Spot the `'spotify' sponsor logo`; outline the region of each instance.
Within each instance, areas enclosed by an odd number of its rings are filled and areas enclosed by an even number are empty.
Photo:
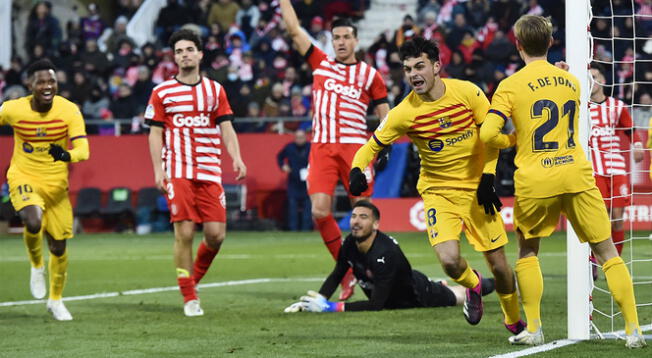
[[[450,146],[470,138],[473,136],[474,131],[470,130],[466,130],[465,132],[458,136],[446,139],[446,144]]]
[[[435,140],[431,140],[428,142],[428,146],[432,151],[437,152],[441,151],[442,150],[444,146],[444,142],[443,141],[438,139],[433,139]]]

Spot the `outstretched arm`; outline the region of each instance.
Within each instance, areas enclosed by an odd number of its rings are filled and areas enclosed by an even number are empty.
[[[311,42],[308,36],[301,27],[298,19],[290,0],[280,0],[281,13],[287,29],[292,39],[296,49],[302,56],[305,56],[311,46]]]

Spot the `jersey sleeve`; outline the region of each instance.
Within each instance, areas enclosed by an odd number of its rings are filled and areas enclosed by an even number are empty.
[[[507,148],[515,145],[516,139],[514,135],[507,135],[500,133],[505,123],[512,114],[511,97],[503,85],[506,81],[502,81],[492,99],[488,112],[486,112],[480,131],[480,138],[482,142],[492,147],[500,149]]]
[[[496,116],[506,122],[508,118],[512,116],[512,103],[510,91],[508,89],[506,83],[508,81],[504,81],[499,84],[497,89],[492,98],[491,104],[485,118],[492,116]]]
[[[233,121],[234,117],[233,118],[233,113],[224,87],[221,87],[219,91],[218,98],[218,105],[214,113],[215,119],[216,124],[219,124],[225,121]]]
[[[388,103],[387,94],[387,87],[379,72],[380,71],[375,71],[372,82],[369,89],[370,95],[372,101],[373,107],[383,103]]]
[[[479,125],[483,123],[488,111],[489,111],[490,105],[489,101],[483,91],[477,86],[475,84],[469,83],[469,88],[467,94],[467,99],[472,109],[473,115],[475,122]]]
[[[81,138],[85,138],[86,136],[85,122],[81,113],[77,106],[71,104],[72,107],[69,114],[70,118],[68,125],[68,135],[71,141]]]
[[[310,47],[304,56],[304,57],[313,71],[314,70],[320,65],[321,61],[327,59],[327,55],[320,49],[317,47],[313,45],[310,46]]]
[[[389,145],[398,139],[406,133],[409,124],[399,112],[399,107],[397,107],[390,111],[373,134],[371,139],[356,152],[351,167],[363,169],[367,167],[377,153],[381,151],[385,146]]]
[[[158,95],[158,91],[153,91],[151,95],[147,106],[144,115],[145,121],[148,125],[152,126],[156,126],[163,127],[165,123],[165,110],[161,100]]]

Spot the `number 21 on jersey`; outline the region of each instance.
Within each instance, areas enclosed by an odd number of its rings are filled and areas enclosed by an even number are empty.
[[[542,118],[547,114],[548,119],[538,127],[534,131],[532,140],[534,152],[550,152],[559,150],[559,141],[545,141],[543,137],[559,125],[559,118],[563,118],[568,114],[568,123],[566,147],[570,149],[575,147],[574,134],[574,122],[576,110],[576,102],[572,100],[567,101],[562,107],[563,112],[560,113],[559,107],[554,101],[543,99],[535,102],[531,109],[531,119],[538,120]]]

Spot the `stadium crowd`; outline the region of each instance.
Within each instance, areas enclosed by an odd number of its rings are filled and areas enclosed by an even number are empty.
[[[251,0],[169,0],[159,13],[155,29],[156,41],[139,46],[127,35],[126,26],[140,4],[141,0],[120,0],[110,12],[116,17],[108,20],[99,14],[108,13],[93,3],[78,11],[78,18],[63,25],[52,13],[52,5],[46,1],[36,3],[30,13],[25,31],[24,47],[27,57],[13,56],[10,68],[0,69],[0,101],[20,97],[27,93],[25,70],[29,64],[47,56],[57,64],[60,94],[79,105],[86,119],[133,119],[126,132],[141,133],[143,112],[152,88],[177,72],[167,40],[174,30],[188,26],[200,32],[204,41],[203,74],[224,84],[236,117],[297,117],[297,122],[285,122],[283,130],[310,129],[311,93],[311,74],[304,60],[292,49],[291,41],[282,27],[275,1]],[[516,50],[512,25],[521,14],[550,15],[554,26],[554,43],[548,55],[551,62],[564,59],[565,20],[563,2],[558,0],[418,0],[418,12],[404,17],[400,28],[380,33],[372,45],[359,51],[358,56],[379,70],[387,84],[390,107],[396,105],[409,91],[397,49],[405,40],[418,36],[439,41],[444,76],[469,80],[481,86],[490,98],[499,82],[523,66]],[[637,127],[647,127],[652,111],[652,62],[640,61],[633,65],[633,60],[652,60],[652,0],[631,1],[617,0],[598,0],[593,2],[595,16],[622,15],[635,12],[635,18],[594,19],[591,28],[596,59],[603,62],[620,61],[615,69],[607,68],[606,80],[615,83],[614,95],[629,104],[636,104],[632,114]],[[330,47],[329,25],[335,17],[344,16],[359,19],[370,5],[370,0],[340,1],[297,0],[293,2],[303,27],[328,52]],[[237,132],[278,132],[278,123],[264,121],[239,123],[235,120]],[[414,195],[415,170],[407,179],[403,195]],[[513,167],[499,168],[499,178],[509,185]],[[90,133],[112,133],[113,126],[87,126]],[[628,38],[635,34],[638,40],[611,40],[612,36]],[[502,156],[513,157],[513,151],[507,150]]]

